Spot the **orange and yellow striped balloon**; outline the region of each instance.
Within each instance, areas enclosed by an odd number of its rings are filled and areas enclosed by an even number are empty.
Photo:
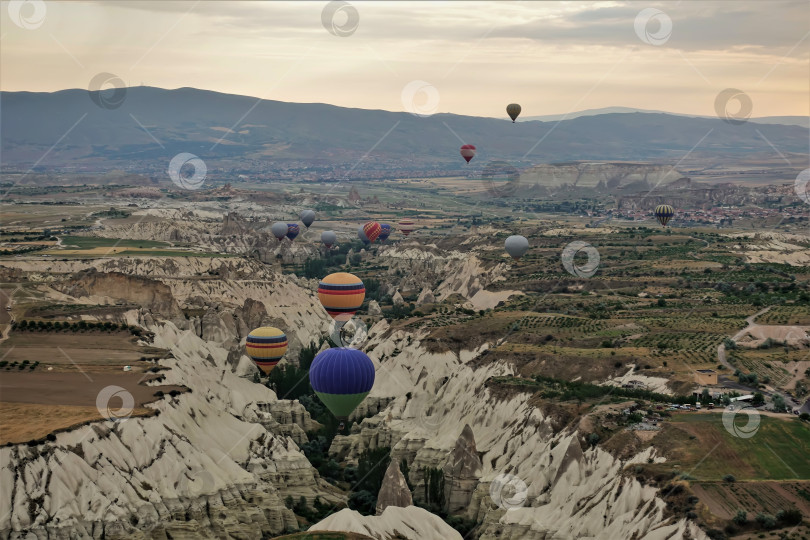
[[[277,328],[273,327],[260,327],[251,331],[246,340],[246,353],[265,374],[269,374],[286,352],[288,347],[288,341],[285,334]]]
[[[329,315],[334,319],[341,322],[347,322],[361,306],[365,296],[365,288],[362,280],[353,274],[341,272],[328,275],[319,283],[318,294],[319,299]]]

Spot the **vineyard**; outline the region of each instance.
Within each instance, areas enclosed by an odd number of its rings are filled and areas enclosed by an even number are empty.
[[[810,325],[810,306],[804,305],[782,305],[772,307],[769,311],[759,316],[756,320],[757,324],[774,325]]]

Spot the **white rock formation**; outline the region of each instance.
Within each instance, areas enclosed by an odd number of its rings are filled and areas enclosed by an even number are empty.
[[[462,540],[462,536],[439,517],[419,507],[411,506],[404,508],[393,506],[389,506],[380,516],[362,516],[357,512],[349,509],[345,509],[331,515],[309,528],[309,531],[330,531],[353,532],[366,535],[379,540],[391,540],[401,538],[412,540]]]

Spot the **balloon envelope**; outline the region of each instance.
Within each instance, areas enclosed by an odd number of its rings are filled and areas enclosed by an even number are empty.
[[[466,144],[461,146],[460,151],[461,155],[463,156],[467,163],[469,163],[471,159],[475,156],[476,152],[476,147],[473,145]]]
[[[272,225],[271,230],[272,234],[280,241],[287,235],[288,229],[288,224],[281,222],[277,222]]]
[[[318,291],[319,300],[330,316],[337,321],[344,322],[348,321],[361,306],[365,296],[365,288],[363,282],[355,275],[343,272],[339,272],[328,275],[320,281]]]
[[[304,225],[309,228],[315,220],[316,216],[315,212],[311,210],[306,210],[301,213],[300,218]]]
[[[655,209],[654,213],[656,218],[662,226],[666,226],[668,222],[674,215],[674,210],[672,206],[668,205],[658,205]]]
[[[363,231],[369,241],[372,243],[378,238],[382,230],[380,224],[374,221],[370,221],[363,225]]]
[[[273,327],[259,327],[250,332],[246,339],[245,349],[247,354],[265,375],[269,374],[286,352],[288,345],[288,341],[285,334],[277,328]]]
[[[507,113],[514,123],[516,119],[520,113],[522,109],[520,105],[515,103],[507,105],[506,109]]]
[[[310,383],[317,396],[332,413],[336,418],[345,420],[363,400],[373,387],[375,376],[374,364],[368,356],[360,350],[348,348],[330,348],[317,354],[312,363],[309,372]]]
[[[386,241],[390,235],[392,231],[392,228],[390,224],[384,223],[380,225],[381,229],[381,234],[380,232],[379,238],[382,242]]]
[[[358,228],[358,237],[363,243],[367,245],[371,243],[364,231],[364,229],[362,226]]]
[[[289,223],[291,224],[286,224],[288,225],[288,229],[286,234],[287,238],[288,238],[292,241],[297,237],[300,231],[300,229],[297,223]]]
[[[524,237],[519,235],[508,236],[505,242],[505,249],[510,256],[517,260],[525,254],[529,248],[528,240]]]
[[[407,237],[415,228],[415,222],[410,219],[404,219],[399,222],[399,227],[403,234]]]
[[[322,232],[321,236],[321,240],[327,248],[331,248],[332,245],[336,243],[337,238],[335,232],[330,230]]]

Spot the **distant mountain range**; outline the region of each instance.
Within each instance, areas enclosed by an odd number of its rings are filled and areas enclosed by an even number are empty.
[[[557,121],[565,119],[571,119],[586,116],[592,116],[617,113],[642,113],[663,114],[693,118],[717,118],[710,116],[684,114],[664,111],[615,106],[602,108],[584,110],[563,114],[544,115],[536,116],[530,116],[523,118],[519,117],[518,121]],[[769,117],[748,118],[749,122],[761,124],[774,124],[798,126],[810,129],[810,116],[767,116]]]
[[[458,150],[461,144],[474,144],[479,148],[473,167],[495,159],[523,165],[578,160],[673,161],[686,156],[724,156],[726,160],[752,153],[775,154],[771,145],[783,154],[807,152],[807,130],[799,126],[748,122],[737,126],[713,118],[692,117],[656,112],[618,111],[612,108],[605,112],[583,111],[577,117],[560,121],[523,121],[513,124],[508,120],[439,113],[425,118],[401,112],[344,108],[325,104],[288,103],[189,88],[171,90],[141,86],[126,88],[126,96],[106,96],[112,108],[99,107],[86,90],[74,89],[50,93],[0,92],[0,148],[3,166],[31,167],[80,166],[87,168],[110,166],[149,167],[165,171],[167,162],[181,151],[196,154],[210,166],[219,162],[231,168],[273,166],[297,159],[314,165],[356,164],[359,169],[396,166],[402,168],[465,167]]]

